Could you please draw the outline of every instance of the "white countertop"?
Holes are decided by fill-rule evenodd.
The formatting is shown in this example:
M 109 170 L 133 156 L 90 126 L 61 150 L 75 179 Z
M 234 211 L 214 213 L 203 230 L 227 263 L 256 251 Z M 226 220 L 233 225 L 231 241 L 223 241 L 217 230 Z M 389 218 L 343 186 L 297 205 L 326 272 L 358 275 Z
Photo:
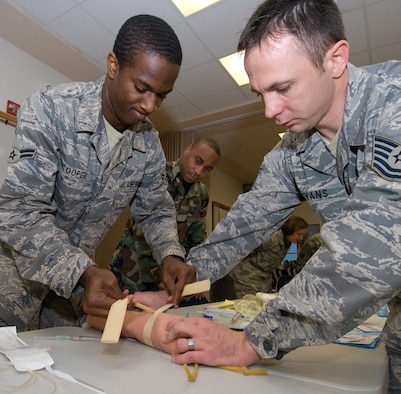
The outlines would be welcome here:
M 27 344 L 47 348 L 54 361 L 53 368 L 71 375 L 76 379 L 106 392 L 120 394 L 142 392 L 147 394 L 174 393 L 244 393 L 255 392 L 311 394 L 316 393 L 360 393 L 369 394 L 387 392 L 387 356 L 383 345 L 379 344 L 375 349 L 366 349 L 334 344 L 298 349 L 285 356 L 282 360 L 269 362 L 262 366 L 268 370 L 268 376 L 248 376 L 214 367 L 200 366 L 196 382 L 189 382 L 182 366 L 170 363 L 170 356 L 133 340 L 123 339 L 115 345 L 100 343 L 101 332 L 86 328 L 60 327 L 17 334 Z M 31 376 L 27 373 L 17 373 L 4 355 L 0 354 L 0 391 L 25 383 L 23 393 L 93 393 L 94 391 L 79 385 L 59 379 L 43 370 L 36 372 Z M 55 336 L 57 335 L 94 335 L 99 337 L 99 341 L 43 340 L 35 340 L 34 336 Z

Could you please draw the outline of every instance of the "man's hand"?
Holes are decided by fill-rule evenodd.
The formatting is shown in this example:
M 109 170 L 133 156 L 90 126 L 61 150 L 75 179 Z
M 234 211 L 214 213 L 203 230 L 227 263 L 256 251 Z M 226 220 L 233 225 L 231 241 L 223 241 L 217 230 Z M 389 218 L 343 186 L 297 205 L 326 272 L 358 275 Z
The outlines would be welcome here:
M 163 339 L 164 344 L 170 343 L 176 341 L 174 350 L 172 354 L 172 362 L 179 364 L 187 364 L 198 363 L 213 366 L 227 365 L 232 366 L 246 367 L 260 361 L 260 357 L 256 352 L 246 337 L 244 332 L 238 332 L 204 318 L 184 318 L 168 321 L 166 328 L 166 334 Z M 188 338 L 191 338 L 193 342 L 193 350 L 189 349 L 188 344 Z
M 85 289 L 84 311 L 89 314 L 101 317 L 106 318 L 109 310 L 111 306 L 117 299 L 121 299 L 123 297 L 123 293 L 119 287 L 115 276 L 109 269 L 101 269 L 95 266 L 89 266 L 80 278 L 80 283 Z
M 166 256 L 162 261 L 162 280 L 165 287 L 169 295 L 167 302 L 174 302 L 174 307 L 178 307 L 181 296 L 184 286 L 188 283 L 194 282 L 196 278 L 196 273 L 195 268 L 184 263 L 180 258 L 173 256 Z

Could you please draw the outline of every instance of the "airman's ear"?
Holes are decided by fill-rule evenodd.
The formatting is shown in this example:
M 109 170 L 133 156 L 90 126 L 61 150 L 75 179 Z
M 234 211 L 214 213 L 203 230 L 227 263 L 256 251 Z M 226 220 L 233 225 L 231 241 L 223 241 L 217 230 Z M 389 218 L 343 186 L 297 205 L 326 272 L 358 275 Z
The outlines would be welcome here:
M 189 153 L 192 147 L 192 144 L 188 144 L 190 145 L 187 145 L 183 152 L 185 155 Z
M 114 79 L 118 71 L 119 66 L 118 61 L 114 52 L 110 52 L 107 57 L 107 74 L 110 79 Z
M 340 40 L 335 44 L 330 49 L 327 54 L 328 58 L 328 62 L 330 63 L 331 67 L 331 71 L 334 78 L 338 78 L 341 77 L 346 69 L 349 59 L 349 45 L 348 41 L 344 40 Z

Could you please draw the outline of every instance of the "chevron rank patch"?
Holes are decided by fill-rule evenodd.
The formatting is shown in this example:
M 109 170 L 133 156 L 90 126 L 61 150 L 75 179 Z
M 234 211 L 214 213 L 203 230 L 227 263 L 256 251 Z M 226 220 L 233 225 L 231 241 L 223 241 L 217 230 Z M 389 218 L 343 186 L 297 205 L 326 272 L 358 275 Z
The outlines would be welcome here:
M 34 157 L 36 153 L 36 148 L 22 148 L 20 149 L 16 147 L 13 147 L 11 151 L 8 159 L 8 163 L 15 163 L 23 159 L 30 159 Z
M 382 177 L 388 180 L 393 181 L 401 181 L 401 146 L 400 142 L 395 141 L 386 137 L 375 135 L 374 139 L 373 154 L 373 169 Z

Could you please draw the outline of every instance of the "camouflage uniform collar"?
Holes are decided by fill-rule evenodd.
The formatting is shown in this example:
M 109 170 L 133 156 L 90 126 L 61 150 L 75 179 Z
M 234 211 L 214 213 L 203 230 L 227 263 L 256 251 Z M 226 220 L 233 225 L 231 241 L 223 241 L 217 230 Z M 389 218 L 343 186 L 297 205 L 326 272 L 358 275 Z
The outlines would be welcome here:
M 81 102 L 79 106 L 77 115 L 76 120 L 76 129 L 78 133 L 84 131 L 92 133 L 96 132 L 99 124 L 103 124 L 103 121 L 101 121 L 102 113 L 102 88 L 105 80 L 104 76 L 93 82 L 87 83 L 88 91 L 82 98 Z
M 169 185 L 172 185 L 173 188 L 177 188 L 182 191 L 180 192 L 182 193 L 184 186 L 183 179 L 182 179 L 179 165 L 180 159 L 179 160 L 171 162 L 166 163 L 166 170 L 167 176 L 169 179 Z
M 147 118 L 144 119 L 144 120 L 137 123 L 129 128 L 128 130 L 136 133 L 143 132 L 148 130 L 155 129 L 155 128 L 152 122 Z
M 179 162 L 180 164 L 181 158 L 175 161 L 166 163 L 166 166 L 170 173 L 172 178 L 176 178 L 178 175 L 181 181 Z
M 189 185 L 189 189 L 185 193 L 185 182 L 182 177 L 179 164 L 180 164 L 181 158 L 176 161 L 166 163 L 166 168 L 167 176 L 169 179 L 169 184 L 171 188 L 178 188 L 182 194 L 188 198 L 199 193 L 199 189 L 203 184 L 200 180 L 188 185 Z
M 155 130 L 155 129 L 151 121 L 147 117 L 143 121 L 139 122 L 132 126 L 128 129 L 123 132 L 124 136 L 130 141 L 129 145 L 132 146 L 132 149 L 142 152 L 146 151 L 145 147 L 145 143 L 141 133 L 151 130 Z
M 365 120 L 366 114 L 366 110 L 369 100 L 372 95 L 374 88 L 372 81 L 371 74 L 366 70 L 362 68 L 358 68 L 349 63 L 348 68 L 349 81 L 348 85 L 346 101 L 344 112 L 344 119 L 343 126 L 340 132 L 342 139 L 346 140 L 347 145 L 352 146 L 361 146 L 366 145 Z
M 102 90 L 105 80 L 105 75 L 94 82 L 88 83 L 88 92 L 83 97 L 79 107 L 76 122 L 76 131 L 84 131 L 94 133 L 98 130 L 99 125 L 103 125 L 103 121 L 101 119 L 103 115 L 102 110 Z M 146 118 L 128 129 L 136 133 L 154 129 L 153 123 L 147 118 Z M 123 134 L 127 132 L 126 130 Z

